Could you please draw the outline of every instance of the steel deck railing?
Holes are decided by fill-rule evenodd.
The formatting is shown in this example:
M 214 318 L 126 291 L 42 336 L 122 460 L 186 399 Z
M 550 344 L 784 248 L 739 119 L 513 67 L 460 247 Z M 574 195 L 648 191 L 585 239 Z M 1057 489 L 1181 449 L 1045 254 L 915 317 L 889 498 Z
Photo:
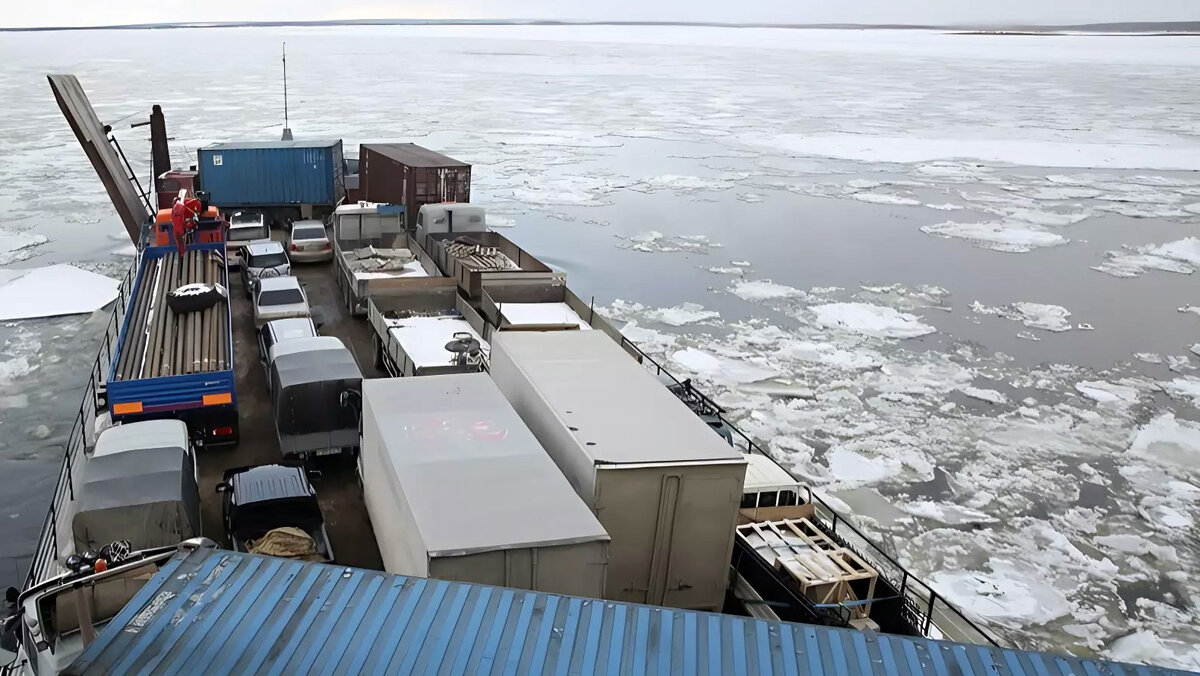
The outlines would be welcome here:
M 796 479 L 805 492 L 809 503 L 814 505 L 818 518 L 817 525 L 877 568 L 882 576 L 898 589 L 905 602 L 907 612 L 914 613 L 915 624 L 928 637 L 932 626 L 936 627 L 947 639 L 965 642 L 982 643 L 1003 647 L 995 637 L 961 612 L 926 583 L 907 570 L 904 566 L 847 518 L 836 511 L 804 482 Z M 622 337 L 620 345 L 640 356 L 642 363 L 659 375 L 664 375 L 682 387 L 687 387 L 697 396 L 719 413 L 716 414 L 730 429 L 743 446 L 741 451 L 771 457 L 762 447 L 725 416 L 724 409 L 709 397 L 690 384 L 686 385 L 634 343 Z
M 86 449 L 89 433 L 88 426 L 94 425 L 97 397 L 100 387 L 104 384 L 117 342 L 121 321 L 124 316 L 140 257 L 140 253 L 132 263 L 121 283 L 111 316 L 102 339 L 102 344 L 92 367 L 82 400 L 67 438 L 63 460 L 48 512 L 33 553 L 24 588 L 29 588 L 63 572 L 54 569 L 59 558 L 59 519 L 68 503 L 75 499 L 75 485 L 74 469 L 81 462 Z

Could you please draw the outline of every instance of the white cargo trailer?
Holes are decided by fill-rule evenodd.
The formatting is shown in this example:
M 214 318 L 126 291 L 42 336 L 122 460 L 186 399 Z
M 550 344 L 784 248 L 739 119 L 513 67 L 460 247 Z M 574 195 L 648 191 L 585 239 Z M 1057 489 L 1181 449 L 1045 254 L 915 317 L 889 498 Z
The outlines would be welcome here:
M 387 572 L 600 598 L 604 593 L 609 541 L 607 533 L 555 466 L 493 382 L 484 372 L 407 378 L 373 379 L 363 382 L 363 423 L 359 468 L 367 508 Z
M 606 599 L 694 609 L 718 610 L 722 607 L 747 461 L 602 331 L 562 331 L 542 332 L 498 331 L 493 334 L 490 368 L 493 379 L 611 536 Z

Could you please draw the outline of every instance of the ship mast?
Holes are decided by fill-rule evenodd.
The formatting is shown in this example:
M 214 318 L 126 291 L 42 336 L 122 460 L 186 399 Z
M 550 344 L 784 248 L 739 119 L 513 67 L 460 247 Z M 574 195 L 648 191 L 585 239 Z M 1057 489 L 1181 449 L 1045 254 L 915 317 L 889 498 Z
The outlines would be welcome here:
M 292 140 L 292 133 L 289 126 L 288 113 L 287 82 L 286 59 L 286 43 L 284 41 L 282 51 L 283 77 L 284 109 L 285 122 L 281 140 L 286 141 Z

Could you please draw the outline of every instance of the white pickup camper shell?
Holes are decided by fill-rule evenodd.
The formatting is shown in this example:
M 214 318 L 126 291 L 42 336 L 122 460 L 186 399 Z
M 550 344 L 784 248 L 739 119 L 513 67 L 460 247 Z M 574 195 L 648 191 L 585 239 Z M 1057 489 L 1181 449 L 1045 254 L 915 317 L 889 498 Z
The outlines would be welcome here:
M 494 332 L 490 366 L 492 377 L 612 538 L 606 599 L 716 611 L 722 607 L 747 461 L 602 331 Z

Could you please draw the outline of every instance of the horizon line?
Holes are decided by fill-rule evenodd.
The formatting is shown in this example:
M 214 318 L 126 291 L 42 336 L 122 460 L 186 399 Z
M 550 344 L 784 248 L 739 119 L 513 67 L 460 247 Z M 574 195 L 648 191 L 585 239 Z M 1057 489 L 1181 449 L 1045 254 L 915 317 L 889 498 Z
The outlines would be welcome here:
M 642 20 L 505 19 L 447 19 L 360 18 L 354 19 L 281 20 L 211 21 L 164 22 L 61 26 L 0 26 L 0 32 L 36 32 L 102 30 L 190 29 L 208 28 L 403 25 L 494 25 L 557 26 L 669 26 L 735 28 L 836 29 L 877 29 L 1036 32 L 1063 30 L 1096 30 L 1123 26 L 1162 30 L 1170 26 L 1189 26 L 1184 32 L 1200 31 L 1200 21 L 1117 21 L 1068 24 L 1004 23 L 932 24 L 829 22 L 823 23 Z M 1127 29 L 1123 32 L 1146 32 Z

